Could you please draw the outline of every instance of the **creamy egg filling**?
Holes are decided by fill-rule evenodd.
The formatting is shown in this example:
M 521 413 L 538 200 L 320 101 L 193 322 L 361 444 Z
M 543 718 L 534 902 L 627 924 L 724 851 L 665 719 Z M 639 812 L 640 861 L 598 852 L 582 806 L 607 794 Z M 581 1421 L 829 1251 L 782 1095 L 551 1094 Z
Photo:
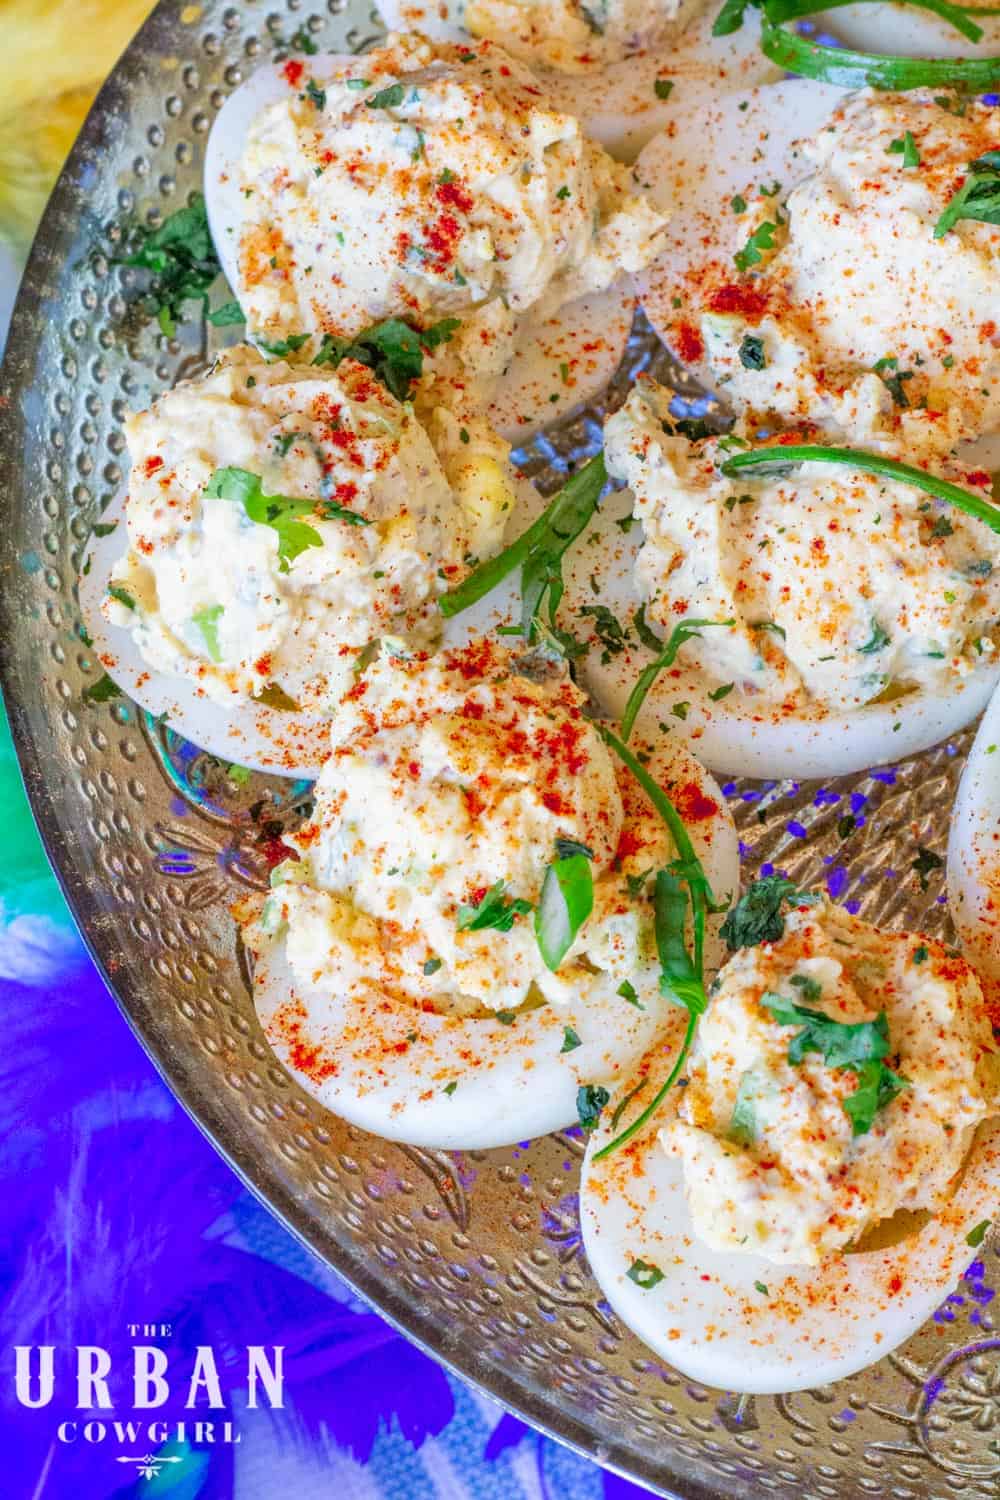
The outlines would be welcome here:
M 578 120 L 552 108 L 532 74 L 491 43 L 433 43 L 415 35 L 391 36 L 385 47 L 366 53 L 320 87 L 298 61 L 286 65 L 301 74 L 302 91 L 264 110 L 251 127 L 242 164 L 245 216 L 240 243 L 239 294 L 252 333 L 273 342 L 304 334 L 354 336 L 385 318 L 399 317 L 426 329 L 447 316 L 461 321 L 438 351 L 435 362 L 463 386 L 472 380 L 488 389 L 510 364 L 516 317 L 530 310 L 542 319 L 583 294 L 603 290 L 623 271 L 636 271 L 651 260 L 664 219 L 637 191 L 628 171 L 582 134 Z
M 583 710 L 583 695 L 563 674 L 535 680 L 519 674 L 510 655 L 484 641 L 463 651 L 412 660 L 386 649 L 368 666 L 332 720 L 331 757 L 317 782 L 315 812 L 292 842 L 300 857 L 281 866 L 261 921 L 265 933 L 283 934 L 291 967 L 302 985 L 361 995 L 373 990 L 399 1001 L 457 1013 L 506 1013 L 543 1000 L 558 1005 L 599 989 L 634 1005 L 655 992 L 658 969 L 645 876 L 671 856 L 668 836 L 635 787 L 620 779 L 607 747 Z M 536 924 L 545 904 L 545 887 L 555 861 L 574 858 L 577 878 L 593 890 L 592 906 L 554 970 L 545 959 Z
M 738 410 L 814 421 L 855 439 L 891 438 L 912 451 L 945 451 L 959 441 L 995 430 L 1000 422 L 1000 283 L 996 273 L 1000 226 L 955 214 L 954 200 L 973 174 L 973 163 L 990 175 L 989 154 L 998 144 L 994 110 L 979 101 L 916 91 L 896 95 L 866 90 L 849 96 L 814 139 L 800 143 L 801 156 L 812 171 L 781 201 L 790 184 L 766 184 L 752 201 L 735 197 L 725 210 L 739 229 L 740 248 L 733 257 L 709 258 L 690 275 L 690 297 L 701 309 L 696 327 L 679 299 L 673 338 L 684 357 L 703 359 L 719 392 Z
M 705 0 L 600 0 L 585 4 L 579 0 L 467 0 L 461 19 L 472 34 L 500 43 L 508 52 L 530 64 L 539 63 L 573 73 L 589 71 L 595 66 L 619 60 L 655 43 L 662 44 L 679 36 L 690 20 L 704 9 Z
M 660 1134 L 663 1147 L 682 1161 L 687 1199 L 697 1232 L 712 1248 L 764 1255 L 777 1263 L 813 1264 L 856 1243 L 871 1227 L 902 1210 L 939 1209 L 947 1201 L 979 1123 L 998 1112 L 997 1057 L 979 983 L 969 965 L 941 944 L 922 936 L 885 932 L 822 900 L 787 916 L 781 937 L 742 948 L 720 971 L 691 1056 L 676 1118 Z
M 264 694 L 307 710 L 328 711 L 352 683 L 358 653 L 385 632 L 427 645 L 440 630 L 436 598 L 465 575 L 471 561 L 497 551 L 512 502 L 504 444 L 481 422 L 461 427 L 444 412 L 428 420 L 431 432 L 362 365 L 346 359 L 335 372 L 266 361 L 245 345 L 224 353 L 209 373 L 167 392 L 126 424 L 132 463 L 127 504 L 128 550 L 114 567 L 103 607 L 110 622 L 130 630 L 150 667 L 188 679 L 209 697 L 236 707 Z
M 718 471 L 736 441 L 727 437 L 693 441 L 677 431 L 669 415 L 671 392 L 644 380 L 605 427 L 608 472 L 632 486 L 644 537 L 637 564 L 638 585 L 647 600 L 646 616 L 666 637 L 684 617 L 730 623 L 701 633 L 682 648 L 682 659 L 696 661 L 713 683 L 774 701 L 849 709 L 904 691 L 940 692 L 995 656 L 1000 607 L 1000 537 L 983 523 L 907 485 L 864 472 L 817 462 L 801 464 L 787 474 L 727 479 Z M 989 492 L 989 474 L 953 468 L 952 475 L 974 492 Z

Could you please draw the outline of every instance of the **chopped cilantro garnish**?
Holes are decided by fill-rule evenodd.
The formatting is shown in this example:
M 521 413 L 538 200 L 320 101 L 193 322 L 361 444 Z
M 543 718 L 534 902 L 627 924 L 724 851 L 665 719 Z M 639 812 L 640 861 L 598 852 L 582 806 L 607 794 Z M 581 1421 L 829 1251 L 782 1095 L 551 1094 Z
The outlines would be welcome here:
M 368 524 L 364 518 L 332 502 L 292 498 L 280 495 L 265 495 L 262 490 L 260 477 L 243 469 L 229 467 L 215 471 L 204 490 L 205 498 L 218 498 L 242 504 L 249 519 L 256 523 L 272 527 L 278 535 L 279 572 L 287 572 L 292 561 L 309 547 L 322 545 L 322 537 L 314 528 L 303 521 L 304 516 L 345 519 L 349 516 L 353 524 Z
M 890 644 L 890 636 L 886 633 L 877 620 L 873 620 L 871 626 L 871 634 L 867 642 L 858 649 L 859 654 L 867 655 L 876 654 Z
M 377 379 L 400 401 L 408 400 L 412 383 L 422 377 L 424 353 L 450 340 L 460 325 L 459 319 L 445 318 L 421 332 L 399 318 L 390 318 L 360 333 L 354 340 L 326 334 L 312 364 L 337 368 L 343 359 L 351 358 L 370 368 Z
M 757 946 L 762 942 L 777 942 L 784 934 L 784 921 L 781 908 L 786 901 L 795 905 L 816 899 L 800 891 L 793 882 L 782 876 L 776 874 L 760 878 L 752 882 L 742 896 L 730 910 L 720 929 L 720 934 L 731 951 Z
M 672 92 L 674 87 L 674 81 L 669 79 L 657 78 L 654 81 L 654 92 L 656 97 L 661 100 L 666 100 Z
M 755 1280 L 754 1285 L 756 1291 L 765 1297 L 769 1297 L 769 1290 L 768 1286 L 759 1280 Z
M 879 375 L 892 397 L 894 404 L 902 408 L 909 408 L 909 402 L 904 387 L 904 382 L 913 379 L 915 371 L 898 371 L 898 359 L 894 356 L 885 356 L 877 361 L 873 367 L 873 372 Z
M 287 356 L 300 350 L 309 340 L 309 334 L 293 334 L 282 340 L 268 341 L 257 335 L 256 342 L 261 350 L 277 358 L 287 358 Z
M 972 1248 L 978 1248 L 982 1243 L 992 1224 L 992 1220 L 986 1219 L 977 1224 L 969 1233 L 966 1237 L 966 1244 Z
M 625 979 L 617 989 L 616 993 L 626 1000 L 630 1004 L 639 1009 L 644 1009 L 640 1002 L 635 988 L 630 981 Z
M 240 303 L 234 299 L 222 304 L 207 315 L 207 321 L 214 326 L 219 327 L 244 323 L 245 319 Z
M 752 1070 L 746 1070 L 741 1074 L 733 1110 L 727 1134 L 728 1139 L 737 1144 L 748 1145 L 753 1143 L 757 1135 L 757 1123 L 754 1096 L 758 1081 L 756 1076 Z
M 685 619 L 676 624 L 666 644 L 660 643 L 660 654 L 640 675 L 628 699 L 621 723 L 622 740 L 627 741 L 646 697 L 660 673 L 672 666 L 681 647 L 686 641 L 699 636 L 703 628 L 724 628 L 733 626 L 734 620 L 718 621 L 695 619 Z
M 756 371 L 766 369 L 767 361 L 762 337 L 747 334 L 743 339 L 739 347 L 738 356 L 741 364 L 744 368 Z
M 890 1051 L 887 1017 L 883 1010 L 873 1022 L 844 1023 L 811 1009 L 795 1005 L 779 994 L 765 993 L 760 1003 L 783 1026 L 802 1026 L 789 1041 L 787 1060 L 794 1065 L 800 1064 L 808 1052 L 819 1052 L 829 1068 L 854 1071 L 858 1081 L 854 1093 L 843 1099 L 844 1108 L 852 1122 L 852 1132 L 856 1136 L 870 1131 L 877 1112 L 908 1085 L 908 1081 L 890 1070 L 883 1061 Z
M 218 636 L 218 629 L 219 621 L 224 612 L 224 607 L 221 603 L 201 609 L 192 616 L 192 622 L 200 631 L 210 658 L 213 662 L 218 663 L 221 659 L 221 652 Z
M 307 96 L 317 110 L 323 110 L 326 105 L 326 92 L 318 85 L 314 79 L 309 79 L 306 85 L 305 92 Z
M 149 271 L 153 278 L 150 290 L 140 299 L 140 304 L 147 313 L 158 318 L 162 332 L 171 338 L 187 301 L 198 300 L 207 312 L 208 292 L 221 269 L 208 226 L 204 197 L 195 193 L 188 205 L 170 214 L 156 231 L 143 227 L 136 230 L 132 242 L 136 247 L 121 263 L 127 266 Z
M 405 94 L 405 88 L 402 83 L 397 82 L 377 92 L 366 101 L 367 106 L 372 109 L 390 109 L 398 107 L 403 101 Z
M 577 1049 L 582 1045 L 580 1038 L 572 1026 L 564 1026 L 563 1043 L 560 1049 L 560 1054 L 565 1054 Z
M 716 689 L 711 691 L 708 695 L 711 700 L 716 702 L 720 701 L 727 696 L 733 689 L 735 684 L 731 682 L 726 684 L 721 685 Z
M 443 964 L 443 960 L 438 957 L 433 957 L 424 962 L 422 971 L 425 976 L 431 976 L 440 970 Z
M 531 903 L 521 898 L 507 899 L 504 894 L 507 882 L 500 880 L 490 887 L 475 906 L 461 905 L 456 916 L 456 925 L 459 931 L 475 931 L 489 929 L 501 931 L 510 931 L 517 916 L 527 914 L 532 910 Z
M 121 696 L 123 691 L 105 672 L 98 681 L 85 689 L 82 694 L 82 701 L 90 703 L 102 703 Z
M 925 962 L 929 956 L 929 951 L 926 946 L 922 945 L 916 948 L 912 955 L 912 961 L 915 965 L 919 965 Z
M 576 1105 L 580 1125 L 585 1132 L 591 1132 L 597 1125 L 600 1115 L 610 1098 L 609 1092 L 604 1087 L 593 1085 L 582 1085 L 577 1090 Z
M 656 1266 L 641 1259 L 635 1259 L 627 1271 L 627 1277 L 635 1284 L 644 1290 L 652 1289 L 664 1279 L 664 1273 Z
M 446 1095 L 451 1096 L 455 1093 L 458 1085 L 457 1081 L 452 1081 L 444 1087 L 443 1091 Z
M 933 851 L 923 846 L 918 846 L 918 856 L 912 863 L 910 868 L 918 875 L 922 891 L 928 890 L 930 873 L 944 867 L 944 859 Z
M 902 156 L 902 165 L 904 169 L 914 169 L 920 167 L 921 159 L 913 136 L 910 131 L 906 131 L 903 137 L 894 139 L 887 148 L 887 152 L 891 154 L 898 154 Z
M 747 205 L 746 199 L 742 195 L 736 194 L 730 201 L 730 206 L 735 215 L 740 215 L 746 211 Z
M 758 264 L 762 259 L 762 251 L 774 248 L 774 236 L 779 226 L 778 222 L 764 221 L 749 237 L 744 247 L 734 255 L 734 260 L 738 271 L 745 274 L 752 266 Z
M 108 590 L 109 596 L 130 610 L 135 611 L 136 607 L 136 603 L 133 597 L 128 591 L 117 585 L 109 585 Z

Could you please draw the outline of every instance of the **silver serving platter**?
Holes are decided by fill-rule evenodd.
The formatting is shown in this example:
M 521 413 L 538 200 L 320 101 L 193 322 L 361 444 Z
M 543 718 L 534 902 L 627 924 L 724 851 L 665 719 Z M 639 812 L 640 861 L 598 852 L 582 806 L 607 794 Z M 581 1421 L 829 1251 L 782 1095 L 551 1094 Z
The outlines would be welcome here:
M 797 1500 L 985 1496 L 1000 1494 L 1000 1342 L 992 1309 L 998 1254 L 991 1236 L 957 1295 L 904 1349 L 852 1380 L 787 1397 L 744 1398 L 694 1385 L 663 1365 L 614 1319 L 581 1254 L 575 1191 L 582 1142 L 573 1131 L 502 1151 L 444 1154 L 386 1144 L 322 1112 L 275 1063 L 254 1016 L 228 907 L 239 894 L 266 881 L 266 840 L 301 815 L 310 788 L 257 776 L 237 787 L 221 766 L 122 699 L 88 705 L 81 693 L 102 675 L 81 628 L 74 584 L 89 530 L 125 478 L 124 413 L 204 365 L 224 339 L 192 317 L 171 340 L 129 311 L 136 275 L 110 264 L 124 221 L 157 222 L 199 185 L 206 134 L 227 93 L 303 26 L 324 50 L 360 50 L 380 33 L 363 3 L 194 4 L 163 0 L 103 88 L 48 207 L 20 293 L 0 389 L 0 487 L 7 515 L 0 544 L 0 669 L 25 781 L 50 856 L 84 934 L 123 1012 L 171 1087 L 229 1163 L 291 1229 L 411 1339 L 539 1428 L 660 1493 L 693 1497 L 795 1495 Z M 821 884 L 871 920 L 948 935 L 942 868 L 912 869 L 920 845 L 944 856 L 950 806 L 970 739 L 968 735 L 897 767 L 827 785 L 736 781 L 725 786 L 741 832 L 747 874 L 771 863 L 804 884 Z M 545 489 L 554 487 L 568 459 L 595 447 L 600 413 L 593 410 L 525 450 L 523 462 Z M 609 402 L 620 401 L 638 367 L 670 368 L 640 324 Z

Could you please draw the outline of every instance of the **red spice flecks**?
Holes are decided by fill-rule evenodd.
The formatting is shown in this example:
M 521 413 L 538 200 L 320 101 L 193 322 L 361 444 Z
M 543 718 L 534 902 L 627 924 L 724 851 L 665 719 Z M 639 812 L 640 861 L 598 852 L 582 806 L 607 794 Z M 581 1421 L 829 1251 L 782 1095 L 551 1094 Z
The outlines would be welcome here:
M 697 782 L 691 781 L 671 791 L 671 799 L 685 824 L 701 822 L 713 817 L 719 812 L 719 804 L 705 794 Z
M 152 455 L 144 461 L 143 468 L 144 473 L 147 478 L 151 477 L 156 471 L 163 467 L 164 459 L 158 455 Z
M 542 802 L 546 809 L 556 816 L 569 818 L 573 816 L 575 810 L 573 805 L 568 799 L 553 791 L 547 791 L 542 794 Z
M 270 655 L 262 655 L 254 664 L 254 671 L 263 678 L 269 678 L 272 670 L 272 660 Z
M 699 360 L 704 353 L 704 344 L 700 333 L 691 323 L 681 323 L 674 328 L 673 340 L 677 355 L 683 362 L 690 363 Z
M 298 861 L 300 857 L 297 851 L 286 844 L 279 837 L 265 840 L 258 846 L 265 861 L 269 867 L 273 868 L 287 860 L 292 859 Z
M 740 314 L 748 318 L 755 319 L 762 317 L 767 310 L 768 304 L 768 296 L 766 292 L 747 286 L 734 283 L 730 283 L 720 287 L 712 293 L 707 305 L 710 311 L 722 314 L 726 313 Z
M 282 70 L 283 75 L 290 86 L 294 88 L 300 87 L 305 69 L 304 63 L 293 59 L 286 62 Z
M 975 486 L 980 487 L 988 488 L 992 486 L 992 476 L 988 471 L 982 470 L 976 470 L 967 475 L 967 482 Z
M 626 828 L 621 833 L 615 857 L 616 863 L 621 861 L 637 853 L 643 846 L 643 842 L 634 831 Z
M 451 213 L 442 213 L 435 222 L 428 227 L 426 234 L 426 244 L 436 257 L 432 264 L 432 269 L 439 274 L 444 273 L 450 266 L 455 256 L 456 245 L 462 234 L 462 229 L 458 220 Z
M 442 205 L 455 209 L 462 213 L 469 214 L 474 206 L 474 198 L 461 181 L 453 179 L 447 182 L 441 182 L 436 186 L 435 195 Z

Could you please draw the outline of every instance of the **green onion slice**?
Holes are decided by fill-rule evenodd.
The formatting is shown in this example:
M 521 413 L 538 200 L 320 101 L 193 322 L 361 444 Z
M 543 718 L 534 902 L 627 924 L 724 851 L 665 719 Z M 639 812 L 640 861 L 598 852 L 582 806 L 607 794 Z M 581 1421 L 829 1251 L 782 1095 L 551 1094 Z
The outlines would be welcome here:
M 761 50 L 771 61 L 788 72 L 848 89 L 867 87 L 892 91 L 905 91 L 922 88 L 952 89 L 970 93 L 988 92 L 1000 85 L 1000 57 L 977 59 L 928 59 L 864 53 L 820 43 L 785 27 L 776 18 L 777 13 L 791 10 L 796 17 L 829 8 L 825 2 L 793 8 L 792 0 L 766 0 L 761 17 Z M 928 5 L 925 0 L 906 0 L 931 10 L 958 25 L 938 4 Z M 957 26 L 967 36 L 979 27 Z
M 535 929 L 539 950 L 546 965 L 553 972 L 558 969 L 593 908 L 594 893 L 590 859 L 583 853 L 576 853 L 553 860 L 546 872 L 539 904 L 535 913 Z
M 624 741 L 628 741 L 637 716 L 648 693 L 660 672 L 672 666 L 680 648 L 688 639 L 699 636 L 702 628 L 711 627 L 732 627 L 736 621 L 732 619 L 722 621 L 695 619 L 684 619 L 676 625 L 659 656 L 643 670 L 636 682 L 627 702 L 621 723 L 621 734 Z
M 445 617 L 450 618 L 477 603 L 515 569 L 526 564 L 539 553 L 550 553 L 560 556 L 587 524 L 593 515 L 607 476 L 603 455 L 598 454 L 570 479 L 531 526 L 497 556 L 485 562 L 460 584 L 439 599 L 439 608 Z
M 747 471 L 776 472 L 806 462 L 831 463 L 867 472 L 907 484 L 946 502 L 985 524 L 1000 535 L 1000 508 L 957 485 L 916 467 L 858 449 L 828 447 L 810 444 L 756 448 L 739 452 L 726 459 L 720 466 L 720 472 L 729 478 Z

